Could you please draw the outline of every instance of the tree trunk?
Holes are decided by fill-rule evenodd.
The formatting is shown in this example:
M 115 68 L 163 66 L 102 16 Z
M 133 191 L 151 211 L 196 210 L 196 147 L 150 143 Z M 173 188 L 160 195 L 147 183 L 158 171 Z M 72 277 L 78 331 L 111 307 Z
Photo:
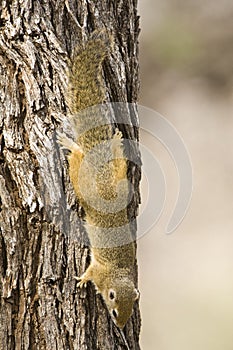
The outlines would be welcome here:
M 89 249 L 84 245 L 86 234 L 80 219 L 81 212 L 78 207 L 72 186 L 69 181 L 67 162 L 56 141 L 55 130 L 59 128 L 67 110 L 65 102 L 67 83 L 67 59 L 79 43 L 88 38 L 90 32 L 101 27 L 106 27 L 113 33 L 116 49 L 104 64 L 104 75 L 110 101 L 123 101 L 136 102 L 138 92 L 138 50 L 137 41 L 139 29 L 136 8 L 136 0 L 24 0 L 0 0 L 0 197 L 0 348 L 5 350 L 16 349 L 94 349 L 127 349 L 125 343 L 117 328 L 113 324 L 101 297 L 95 294 L 93 284 L 88 284 L 87 288 L 81 291 L 77 289 L 74 277 L 80 275 L 89 263 Z M 132 317 L 126 326 L 124 333 L 130 349 L 139 349 L 140 316 L 137 302 Z M 139 168 L 135 173 L 132 165 L 131 178 L 135 188 L 134 200 L 130 215 L 136 215 L 139 200 L 138 187 L 140 176 Z M 137 140 L 137 129 L 124 125 L 124 136 Z

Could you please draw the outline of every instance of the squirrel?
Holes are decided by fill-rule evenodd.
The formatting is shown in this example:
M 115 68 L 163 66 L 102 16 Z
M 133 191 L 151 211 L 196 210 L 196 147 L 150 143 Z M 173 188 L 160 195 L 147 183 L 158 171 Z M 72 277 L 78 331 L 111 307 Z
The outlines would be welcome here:
M 70 64 L 68 84 L 68 105 L 75 134 L 75 141 L 60 135 L 59 139 L 63 146 L 70 151 L 68 158 L 69 168 L 69 175 L 79 202 L 85 213 L 85 225 L 91 247 L 91 263 L 84 273 L 79 277 L 74 277 L 79 281 L 78 287 L 86 286 L 88 281 L 92 281 L 96 289 L 102 296 L 115 324 L 122 330 L 132 313 L 134 302 L 139 298 L 139 293 L 134 283 L 133 270 L 136 259 L 135 245 L 132 235 L 129 220 L 127 214 L 127 207 L 129 192 L 129 184 L 127 178 L 127 161 L 124 152 L 122 133 L 109 122 L 109 110 L 105 101 L 106 92 L 104 86 L 102 67 L 103 62 L 107 56 L 112 43 L 112 37 L 104 30 L 98 30 L 93 32 L 91 36 L 84 46 L 76 50 Z

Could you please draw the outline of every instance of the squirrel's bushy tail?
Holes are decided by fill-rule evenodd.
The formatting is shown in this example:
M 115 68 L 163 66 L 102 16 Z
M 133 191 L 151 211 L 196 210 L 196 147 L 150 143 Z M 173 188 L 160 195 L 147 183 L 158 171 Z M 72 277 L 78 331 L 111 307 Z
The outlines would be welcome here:
M 69 107 L 73 115 L 89 107 L 103 103 L 105 96 L 105 92 L 103 78 L 101 73 L 101 69 L 103 61 L 107 55 L 112 41 L 111 37 L 107 31 L 103 29 L 104 30 L 97 30 L 92 33 L 91 37 L 84 46 L 84 47 L 76 49 L 71 62 L 69 77 L 68 93 Z
M 106 90 L 102 70 L 102 64 L 105 58 L 108 54 L 113 42 L 111 34 L 104 29 L 94 31 L 89 39 L 83 46 L 76 49 L 70 64 L 68 88 L 68 104 L 71 114 L 71 121 L 76 141 L 82 149 L 84 153 L 102 141 L 111 139 L 114 134 L 110 119 L 111 112 L 108 106 L 104 104 L 106 97 Z

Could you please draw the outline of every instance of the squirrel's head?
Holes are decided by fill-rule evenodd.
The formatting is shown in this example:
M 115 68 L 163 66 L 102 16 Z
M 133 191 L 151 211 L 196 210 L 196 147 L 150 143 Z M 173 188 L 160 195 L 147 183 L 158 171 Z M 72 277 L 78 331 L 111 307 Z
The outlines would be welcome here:
M 110 288 L 106 288 L 103 294 L 104 299 L 114 323 L 120 328 L 123 329 L 127 321 L 132 313 L 134 302 L 138 299 L 139 295 L 139 291 L 135 287 L 132 281 L 126 278 L 122 278 L 124 279 L 119 279 L 115 280 L 112 284 Z

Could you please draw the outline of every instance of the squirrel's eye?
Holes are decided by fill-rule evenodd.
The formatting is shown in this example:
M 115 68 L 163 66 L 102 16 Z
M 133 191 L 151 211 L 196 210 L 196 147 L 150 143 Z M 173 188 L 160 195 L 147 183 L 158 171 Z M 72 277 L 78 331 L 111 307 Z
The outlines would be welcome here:
M 116 317 L 117 319 L 118 314 L 114 308 L 112 311 L 112 314 L 115 319 Z
M 115 297 L 115 295 L 114 291 L 110 291 L 109 294 L 110 301 L 111 299 L 112 301 Z

